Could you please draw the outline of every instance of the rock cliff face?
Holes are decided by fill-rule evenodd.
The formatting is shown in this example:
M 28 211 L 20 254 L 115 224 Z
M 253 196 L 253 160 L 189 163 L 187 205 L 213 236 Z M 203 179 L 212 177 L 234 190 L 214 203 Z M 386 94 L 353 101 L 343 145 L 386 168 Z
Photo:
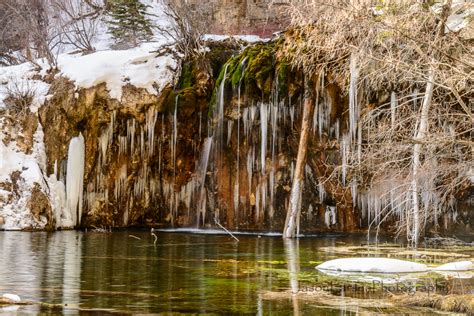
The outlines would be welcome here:
M 268 43 L 260 43 L 243 50 L 231 43 L 209 43 L 210 51 L 204 56 L 184 64 L 181 76 L 175 87 L 170 84 L 156 94 L 129 84 L 122 87 L 121 100 L 111 98 L 106 83 L 80 89 L 68 79 L 58 75 L 50 77 L 49 95 L 37 112 L 25 116 L 21 136 L 16 137 L 18 145 L 26 153 L 42 152 L 44 162 L 37 162 L 42 175 L 31 184 L 25 196 L 15 195 L 21 173 L 12 173 L 9 181 L 0 182 L 1 201 L 12 204 L 11 198 L 24 199 L 24 205 L 36 225 L 17 225 L 29 228 L 60 228 L 64 202 L 57 192 L 64 192 L 68 157 L 68 147 L 72 139 L 82 133 L 85 141 L 84 192 L 81 226 L 86 227 L 212 227 L 219 223 L 230 229 L 282 232 L 289 202 L 299 138 L 304 93 L 302 73 L 292 69 L 278 53 L 281 40 Z M 300 232 L 344 231 L 352 232 L 367 228 L 368 219 L 354 203 L 353 190 L 327 178 L 341 165 L 341 137 L 347 128 L 349 99 L 328 72 L 325 85 L 318 89 L 316 114 L 312 120 L 304 182 L 299 193 L 301 197 Z M 469 230 L 471 212 L 461 211 L 455 219 L 451 214 L 444 215 L 445 229 L 452 228 L 453 219 Z M 5 115 L 1 124 L 5 128 L 12 124 Z M 4 210 L 1 217 L 9 216 Z M 3 143 L 8 143 L 8 134 Z
M 283 30 L 288 24 L 289 20 L 286 10 L 291 1 L 287 0 L 212 0 L 204 3 L 198 0 L 189 0 L 184 2 L 189 5 L 192 10 L 203 12 L 209 22 L 207 32 L 215 34 L 248 34 L 259 35 L 263 37 L 270 37 L 274 32 Z M 183 4 L 184 0 L 173 0 Z

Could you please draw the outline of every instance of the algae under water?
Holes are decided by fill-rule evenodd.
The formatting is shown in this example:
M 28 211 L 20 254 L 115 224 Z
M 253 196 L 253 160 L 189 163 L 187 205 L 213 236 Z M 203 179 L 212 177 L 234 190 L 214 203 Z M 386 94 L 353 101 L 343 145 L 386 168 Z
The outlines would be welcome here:
M 398 306 L 379 299 L 388 296 L 382 290 L 370 292 L 364 291 L 351 295 L 344 285 L 353 284 L 354 280 L 319 273 L 314 267 L 320 262 L 345 255 L 333 250 L 339 247 L 365 247 L 366 241 L 364 237 L 329 235 L 286 241 L 279 236 L 238 235 L 240 242 L 235 242 L 229 235 L 205 234 L 192 234 L 180 232 L 157 232 L 157 243 L 149 231 L 130 230 L 110 233 L 67 231 L 53 232 L 0 232 L 0 294 L 9 293 L 19 294 L 23 300 L 39 303 L 30 305 L 0 307 L 0 314 L 49 313 L 77 314 L 86 313 L 108 314 L 161 313 L 284 315 L 290 314 L 311 315 L 355 315 L 361 312 L 399 312 L 431 315 L 437 313 L 432 310 Z M 438 282 L 446 285 L 446 279 L 441 275 L 431 275 L 415 279 L 415 284 Z M 462 289 L 472 292 L 473 284 L 472 278 L 457 280 L 450 277 L 450 290 L 453 283 L 462 282 Z M 361 289 L 371 287 L 372 278 L 360 282 Z M 319 299 L 313 295 L 319 287 L 327 290 Z M 465 256 L 472 257 L 473 249 L 461 249 Z M 394 256 L 396 245 L 390 248 L 390 256 Z M 371 256 L 369 251 L 361 255 Z M 421 259 L 426 258 L 426 249 Z

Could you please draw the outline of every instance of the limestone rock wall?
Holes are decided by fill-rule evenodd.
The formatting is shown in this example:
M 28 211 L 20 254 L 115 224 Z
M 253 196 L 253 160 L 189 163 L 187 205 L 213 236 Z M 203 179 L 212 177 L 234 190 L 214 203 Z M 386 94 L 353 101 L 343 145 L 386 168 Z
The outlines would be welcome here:
M 207 32 L 219 34 L 253 34 L 268 37 L 274 32 L 282 30 L 288 25 L 289 20 L 286 10 L 291 0 L 214 0 L 206 1 L 205 5 L 203 1 L 197 0 L 173 0 L 190 5 L 193 10 L 203 10 L 208 17 L 209 25 Z

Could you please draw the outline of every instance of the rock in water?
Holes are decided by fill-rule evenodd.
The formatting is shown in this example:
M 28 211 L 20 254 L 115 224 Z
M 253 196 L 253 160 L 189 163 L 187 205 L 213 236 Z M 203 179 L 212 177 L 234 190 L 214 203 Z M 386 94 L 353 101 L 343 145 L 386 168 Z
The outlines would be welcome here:
M 462 261 L 458 262 L 453 262 L 442 265 L 433 269 L 433 270 L 438 271 L 467 271 L 473 269 L 473 263 L 470 261 Z
M 429 270 L 426 265 L 402 260 L 385 258 L 341 258 L 327 261 L 317 266 L 316 269 L 321 270 L 369 273 L 398 273 L 421 272 L 425 272 Z
M 8 293 L 6 293 L 1 296 L 4 298 L 10 300 L 14 302 L 21 302 L 21 298 L 17 295 Z

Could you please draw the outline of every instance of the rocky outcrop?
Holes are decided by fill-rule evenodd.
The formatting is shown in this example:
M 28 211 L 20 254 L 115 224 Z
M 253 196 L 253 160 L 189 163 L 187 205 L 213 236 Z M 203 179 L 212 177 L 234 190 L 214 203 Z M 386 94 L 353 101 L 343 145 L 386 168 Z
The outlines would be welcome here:
M 26 120 L 23 138 L 26 152 L 38 152 L 31 149 L 35 139 L 30 131 L 41 131 L 41 142 L 46 159 L 43 178 L 32 184 L 25 202 L 32 218 L 42 224 L 31 228 L 57 227 L 59 222 L 57 214 L 62 202 L 54 202 L 56 184 L 65 182 L 69 142 L 81 133 L 85 140 L 84 204 L 81 226 L 144 227 L 216 226 L 216 221 L 230 229 L 257 231 L 282 231 L 288 206 L 301 126 L 302 102 L 304 93 L 302 72 L 291 68 L 279 51 L 284 38 L 268 43 L 259 43 L 239 52 L 239 47 L 229 43 L 209 43 L 210 49 L 204 57 L 184 63 L 180 79 L 175 87 L 169 85 L 156 94 L 129 84 L 122 87 L 121 100 L 111 98 L 106 83 L 87 88 L 79 88 L 67 78 L 58 76 L 52 81 L 48 98 L 30 121 Z M 366 228 L 368 220 L 357 206 L 350 185 L 343 185 L 329 176 L 340 172 L 342 147 L 340 139 L 347 128 L 349 99 L 342 91 L 340 82 L 328 70 L 324 79 L 326 84 L 316 87 L 318 107 L 308 142 L 308 151 L 301 191 L 300 231 L 308 233 L 334 231 L 354 232 Z M 11 193 L 0 197 L 10 204 L 19 181 L 0 183 L 0 189 Z M 387 100 L 373 97 L 374 106 L 378 106 Z
M 184 2 L 189 6 L 188 10 L 204 17 L 207 22 L 206 32 L 214 34 L 247 34 L 258 35 L 264 37 L 271 37 L 272 33 L 285 29 L 289 23 L 289 15 L 287 11 L 290 0 L 262 0 L 258 1 L 252 0 L 227 0 L 223 1 L 217 0 L 208 1 L 204 3 L 198 0 L 189 0 Z M 173 0 L 182 4 L 183 0 Z

